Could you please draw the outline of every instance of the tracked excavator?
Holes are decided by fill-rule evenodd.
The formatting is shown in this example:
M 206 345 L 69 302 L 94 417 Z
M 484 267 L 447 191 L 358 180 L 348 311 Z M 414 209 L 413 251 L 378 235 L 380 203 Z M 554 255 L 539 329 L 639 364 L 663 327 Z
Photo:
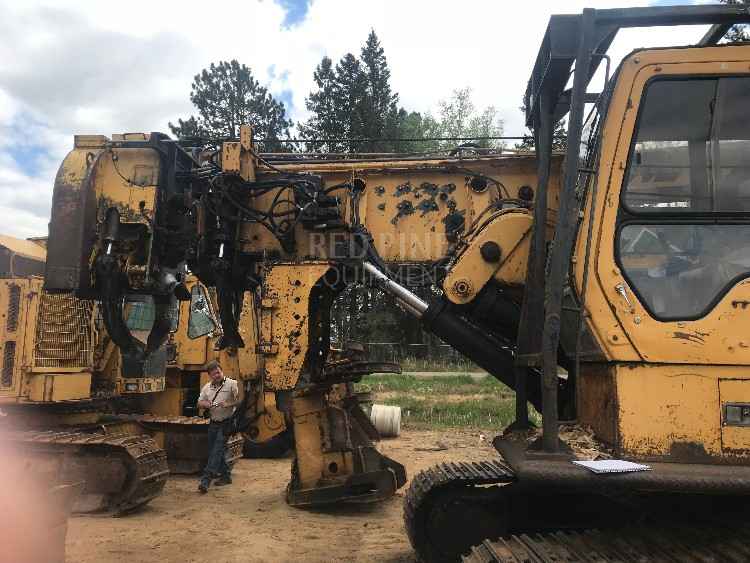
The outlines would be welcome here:
M 195 401 L 202 367 L 214 353 L 207 330 L 217 328 L 203 321 L 201 330 L 188 325 L 187 303 L 183 308 L 182 322 L 175 315 L 169 342 L 152 356 L 144 378 L 121 378 L 119 353 L 98 320 L 96 304 L 67 295 L 50 295 L 42 290 L 46 238 L 24 240 L 0 235 L 0 308 L 3 312 L 2 341 L 3 361 L 0 382 L 1 433 L 4 446 L 12 445 L 16 455 L 26 455 L 41 467 L 56 466 L 55 474 L 64 482 L 81 482 L 85 485 L 74 506 L 75 511 L 107 510 L 124 513 L 146 503 L 160 493 L 169 473 L 194 473 L 201 469 L 206 456 L 205 420 L 189 415 Z M 140 337 L 150 324 L 150 304 L 146 301 L 127 303 L 127 322 Z M 230 463 L 240 458 L 244 441 L 238 436 L 230 439 Z M 194 293 L 207 297 L 204 287 L 190 279 L 187 283 Z M 230 373 L 234 365 L 225 362 Z
M 156 323 L 145 344 L 136 341 L 125 326 L 122 305 L 124 295 L 149 295 L 166 311 L 189 271 L 217 292 L 224 348 L 240 351 L 253 344 L 239 330 L 248 292 L 256 292 L 263 392 L 293 430 L 295 453 L 286 499 L 294 506 L 373 501 L 391 496 L 407 480 L 403 466 L 377 452 L 372 431 L 357 405 L 333 389 L 380 368 L 360 356 L 336 359 L 330 353 L 330 303 L 347 283 L 375 283 L 422 324 L 516 391 L 516 420 L 494 443 L 499 456 L 481 463 L 447 463 L 414 476 L 406 496 L 405 521 L 409 537 L 421 560 L 452 562 L 478 544 L 470 556 L 485 561 L 551 561 L 609 557 L 616 560 L 746 560 L 748 520 L 750 417 L 750 347 L 746 341 L 750 239 L 750 122 L 750 45 L 719 45 L 729 26 L 750 22 L 747 6 L 733 5 L 592 10 L 551 18 L 526 93 L 527 124 L 534 130 L 535 153 L 513 155 L 461 150 L 442 156 L 350 155 L 260 154 L 250 126 L 241 126 L 239 139 L 205 139 L 198 152 L 159 133 L 112 136 L 78 136 L 56 180 L 45 288 L 101 301 L 108 331 L 135 373 L 167 337 L 166 323 Z M 695 46 L 634 51 L 610 74 L 607 50 L 620 28 L 708 24 L 711 29 Z M 600 475 L 573 463 L 579 456 L 560 420 L 589 433 L 599 455 L 646 463 L 648 471 Z M 566 154 L 552 151 L 554 124 L 568 114 Z M 608 74 L 601 92 L 587 91 L 603 60 Z M 530 428 L 529 403 L 542 414 L 542 429 Z M 436 290 L 430 301 L 418 297 L 412 288 L 422 285 Z M 580 533 L 593 528 L 614 529 L 614 533 Z

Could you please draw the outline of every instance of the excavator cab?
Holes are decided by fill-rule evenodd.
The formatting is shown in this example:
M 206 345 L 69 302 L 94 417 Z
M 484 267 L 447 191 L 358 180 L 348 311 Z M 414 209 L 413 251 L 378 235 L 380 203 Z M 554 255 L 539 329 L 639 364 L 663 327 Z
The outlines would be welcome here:
M 750 401 L 746 315 L 741 312 L 748 297 L 750 218 L 747 199 L 750 152 L 747 106 L 750 99 L 750 45 L 718 45 L 731 25 L 750 22 L 747 5 L 586 10 L 579 16 L 552 16 L 526 92 L 527 125 L 534 129 L 538 171 L 533 233 L 516 350 L 516 422 L 493 442 L 501 457 L 498 468 L 488 463 L 456 468 L 457 478 L 435 468 L 426 472 L 408 492 L 405 512 L 410 540 L 422 557 L 429 561 L 457 560 L 483 534 L 491 539 L 474 548 L 467 561 L 587 559 L 593 552 L 603 559 L 665 561 L 660 548 L 682 560 L 699 560 L 699 552 L 724 561 L 744 558 L 729 539 L 747 537 L 750 500 L 750 467 L 747 455 L 750 436 L 744 413 Z M 692 47 L 637 50 L 626 57 L 599 94 L 586 91 L 619 28 L 713 24 L 701 41 Z M 546 194 L 554 124 L 569 114 L 566 162 L 552 237 L 548 237 Z M 525 390 L 529 369 L 542 371 L 542 431 L 529 430 Z M 595 457 L 617 472 L 603 475 L 572 463 L 583 459 L 575 444 L 583 435 L 597 444 Z M 575 392 L 562 397 L 558 368 L 562 356 L 567 362 L 566 382 Z M 479 514 L 487 529 L 460 528 L 463 519 Z M 592 534 L 559 533 L 570 528 L 603 530 Z M 619 472 L 634 461 L 638 472 Z M 560 426 L 563 411 L 573 426 Z

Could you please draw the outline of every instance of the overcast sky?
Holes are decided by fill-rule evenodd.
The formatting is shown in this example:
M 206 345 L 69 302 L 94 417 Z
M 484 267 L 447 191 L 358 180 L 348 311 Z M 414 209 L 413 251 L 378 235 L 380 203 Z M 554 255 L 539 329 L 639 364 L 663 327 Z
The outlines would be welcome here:
M 0 0 L 0 217 L 4 218 L 0 233 L 24 237 L 46 235 L 54 176 L 76 133 L 106 134 L 137 131 L 168 131 L 167 123 L 192 113 L 189 95 L 192 77 L 210 63 L 235 58 L 249 66 L 259 80 L 284 102 L 294 122 L 306 119 L 304 99 L 311 90 L 313 70 L 324 55 L 336 61 L 347 52 L 358 53 L 371 27 L 378 34 L 392 70 L 391 86 L 400 94 L 400 104 L 409 110 L 432 111 L 453 89 L 471 86 L 477 106 L 496 105 L 505 123 L 505 135 L 524 134 L 519 105 L 550 13 L 578 13 L 584 6 L 598 8 L 677 3 L 666 0 L 653 1 L 567 0 L 526 2 L 510 1 L 246 0 L 231 2 L 129 0 L 124 3 L 81 0 L 76 2 Z M 622 31 L 611 52 L 615 62 L 635 47 L 694 43 L 706 28 L 691 28 Z

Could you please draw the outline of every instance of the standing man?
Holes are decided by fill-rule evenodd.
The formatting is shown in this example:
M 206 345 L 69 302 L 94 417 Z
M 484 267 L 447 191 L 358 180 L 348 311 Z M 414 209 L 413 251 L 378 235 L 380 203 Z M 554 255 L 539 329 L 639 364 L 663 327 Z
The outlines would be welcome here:
M 217 478 L 215 485 L 219 486 L 231 484 L 231 470 L 226 461 L 226 443 L 229 436 L 226 432 L 227 423 L 234 413 L 239 402 L 239 392 L 237 382 L 231 378 L 225 377 L 218 361 L 214 360 L 205 366 L 211 381 L 202 388 L 197 404 L 199 408 L 208 410 L 210 417 L 210 422 L 208 432 L 208 461 L 198 487 L 201 493 L 207 492 L 213 478 Z

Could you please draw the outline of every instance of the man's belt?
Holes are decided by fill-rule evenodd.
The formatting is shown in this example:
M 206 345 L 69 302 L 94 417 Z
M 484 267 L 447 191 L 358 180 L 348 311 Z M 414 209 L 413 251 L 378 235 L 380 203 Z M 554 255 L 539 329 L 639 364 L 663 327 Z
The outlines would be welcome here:
M 228 417 L 226 418 L 221 420 L 211 419 L 210 420 L 211 423 L 218 424 L 225 422 L 230 418 L 232 417 Z

